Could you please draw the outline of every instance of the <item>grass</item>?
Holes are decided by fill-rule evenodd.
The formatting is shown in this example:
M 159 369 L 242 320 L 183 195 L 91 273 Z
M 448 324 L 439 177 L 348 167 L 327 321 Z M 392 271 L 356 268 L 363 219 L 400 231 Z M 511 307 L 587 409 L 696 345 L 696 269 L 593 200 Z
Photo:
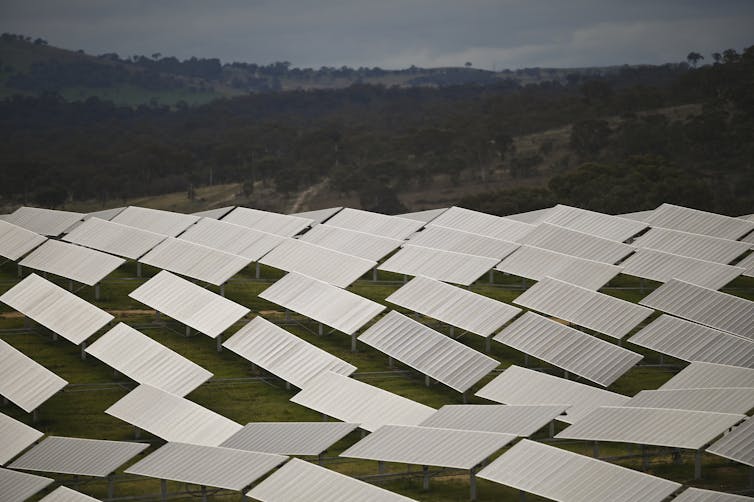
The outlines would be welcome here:
M 297 391 L 263 371 L 252 369 L 252 365 L 228 350 L 217 353 L 214 340 L 201 334 L 186 337 L 182 325 L 163 316 L 159 323 L 146 307 L 129 298 L 127 294 L 158 271 L 144 266 L 142 279 L 135 278 L 135 265 L 127 262 L 103 283 L 101 301 L 94 301 L 92 288 L 84 287 L 77 292 L 81 297 L 114 313 L 116 322 L 125 322 L 212 372 L 215 377 L 186 396 L 191 400 L 242 424 L 253 421 L 319 421 L 322 415 L 288 401 Z M 11 334 L 6 330 L 23 328 L 23 318 L 5 316 L 11 309 L 2 305 L 0 314 L 0 337 L 70 382 L 69 386 L 41 406 L 35 427 L 48 434 L 118 440 L 134 440 L 134 428 L 103 412 L 136 385 L 91 356 L 81 361 L 79 349 L 63 339 L 53 342 L 49 333 L 42 329 Z M 426 387 L 423 376 L 398 363 L 391 372 L 386 355 L 361 344 L 357 353 L 350 352 L 350 337 L 340 333 L 317 336 L 317 324 L 294 314 L 285 329 L 358 367 L 356 377 L 368 383 L 433 407 L 463 402 L 460 394 L 439 383 Z M 681 466 L 673 464 L 669 450 L 663 450 L 662 455 L 653 459 L 649 469 L 650 473 L 680 482 L 717 490 L 738 491 L 748 487 L 748 471 L 745 467 L 711 455 L 704 455 L 703 480 L 693 481 L 693 453 L 686 452 Z M 242 272 L 226 286 L 226 296 L 250 308 L 253 312 L 231 329 L 231 334 L 260 311 L 270 320 L 283 323 L 284 315 L 279 307 L 259 298 L 258 294 L 284 274 L 277 270 L 262 266 L 262 280 L 254 280 L 253 266 Z M 430 491 L 423 491 L 421 477 L 396 479 L 380 482 L 380 486 L 419 500 L 443 502 L 468 500 L 468 473 L 433 478 Z M 627 395 L 659 387 L 684 364 L 666 357 L 666 362 L 677 363 L 676 369 L 644 365 L 635 367 L 608 388 Z M 363 278 L 348 289 L 394 309 L 385 299 L 402 284 L 402 275 L 379 272 L 378 283 Z M 495 273 L 493 285 L 485 277 L 470 288 L 475 292 L 509 303 L 523 290 L 522 279 Z M 117 478 L 115 496 L 159 494 L 159 481 L 125 475 Z M 366 476 L 377 474 L 376 462 L 341 459 L 327 462 L 326 466 L 344 474 Z M 478 479 L 478 501 L 518 500 L 519 491 Z M 605 292 L 627 300 L 637 301 L 648 293 L 637 290 L 639 280 L 619 275 Z M 54 475 L 57 480 L 95 497 L 106 497 L 106 481 Z M 512 364 L 523 365 L 523 354 L 494 342 L 490 355 L 500 361 L 500 370 Z M 0 265 L 0 293 L 18 282 L 15 264 Z M 637 452 L 631 445 L 606 443 L 600 445 L 600 456 L 622 456 Z M 750 299 L 754 297 L 754 279 L 737 279 L 727 291 Z M 557 446 L 586 455 L 592 455 L 592 444 L 581 441 L 559 441 Z M 326 456 L 334 457 L 360 439 L 361 433 L 354 432 L 333 446 Z M 465 334 L 459 340 L 478 351 L 485 351 L 485 341 L 477 335 Z M 12 404 L 3 407 L 2 412 L 30 424 L 31 417 Z M 629 348 L 645 355 L 645 362 L 657 363 L 659 355 L 624 342 Z M 420 467 L 387 463 L 387 472 L 405 473 L 407 469 L 417 472 Z M 419 320 L 444 333 L 450 332 L 447 325 L 419 316 Z M 621 465 L 641 470 L 639 457 L 616 461 Z M 239 500 L 238 494 L 222 492 L 213 494 L 212 500 Z M 161 440 L 143 432 L 140 437 L 152 445 L 147 454 L 161 444 Z M 475 391 L 497 375 L 493 372 L 473 387 Z M 185 484 L 170 482 L 169 491 L 186 490 Z M 537 361 L 537 366 L 560 375 L 561 371 Z M 194 500 L 195 492 L 174 500 Z M 483 399 L 471 396 L 471 403 L 486 403 Z M 546 439 L 546 430 L 536 434 L 536 439 Z M 527 500 L 545 500 L 529 495 Z

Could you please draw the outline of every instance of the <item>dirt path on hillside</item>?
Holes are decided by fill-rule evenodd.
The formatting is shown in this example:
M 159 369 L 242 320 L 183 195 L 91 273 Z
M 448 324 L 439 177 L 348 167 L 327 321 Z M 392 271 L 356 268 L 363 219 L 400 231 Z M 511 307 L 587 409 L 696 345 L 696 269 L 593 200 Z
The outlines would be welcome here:
M 287 213 L 289 214 L 299 212 L 301 212 L 301 210 L 308 201 L 318 195 L 325 187 L 330 179 L 326 178 L 318 184 L 311 186 L 303 191 L 298 195 Z

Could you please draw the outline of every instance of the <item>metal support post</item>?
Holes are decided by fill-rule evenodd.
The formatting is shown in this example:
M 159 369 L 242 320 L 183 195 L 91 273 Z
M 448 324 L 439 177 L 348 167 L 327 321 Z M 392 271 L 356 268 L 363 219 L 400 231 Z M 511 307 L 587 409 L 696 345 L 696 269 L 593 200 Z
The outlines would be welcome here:
M 425 466 L 422 466 L 423 474 L 423 490 L 427 491 L 428 489 L 429 491 L 429 479 L 430 481 L 429 472 L 429 468 L 427 465 L 423 465 Z
M 519 490 L 519 498 L 520 502 L 526 502 L 527 498 L 526 496 L 526 492 L 522 490 Z
M 58 339 L 58 334 L 56 332 L 52 332 L 52 337 L 51 335 L 52 341 L 57 341 Z
M 323 465 L 324 455 L 325 452 L 323 452 L 318 454 L 317 462 L 319 466 Z
M 702 475 L 702 459 L 703 449 L 698 449 L 695 453 L 694 479 L 697 480 L 701 479 Z
M 86 351 L 85 353 L 86 346 L 86 342 L 82 342 L 80 346 L 80 356 L 82 361 L 85 360 L 86 360 Z
M 260 263 L 258 262 L 256 262 L 255 267 L 255 277 L 256 279 L 260 279 L 261 274 L 260 273 Z
M 565 370 L 564 371 L 564 377 L 565 379 L 569 379 L 569 372 Z
M 94 285 L 95 300 L 99 301 L 101 298 L 101 288 L 99 283 L 98 283 Z
M 385 474 L 385 462 L 383 461 L 378 461 L 378 473 L 381 474 Z
M 408 279 L 407 280 L 407 276 L 405 273 L 403 276 L 403 282 L 406 283 Z
M 134 426 L 134 439 L 136 440 L 140 439 L 141 435 L 141 431 L 139 427 Z
M 31 320 L 28 316 L 24 316 L 24 327 L 25 329 L 29 329 L 32 327 L 31 324 Z
M 353 352 L 353 353 L 357 352 L 357 338 L 355 333 L 351 335 L 351 352 Z
M 318 326 L 318 334 L 319 336 L 323 336 L 324 332 L 323 324 L 321 323 L 319 323 Z
M 474 467 L 470 471 L 470 500 L 472 501 L 476 501 L 477 497 L 477 491 L 476 478 L 475 474 L 476 472 Z
M 186 337 L 190 337 L 191 335 L 191 327 L 187 325 L 185 327 L 185 335 Z
M 467 390 L 462 393 L 462 403 L 464 404 L 468 404 L 468 395 L 469 391 Z
M 555 433 L 555 420 L 552 420 L 549 424 L 549 437 L 552 438 L 554 437 Z
M 425 385 L 426 387 L 430 387 L 431 383 L 431 379 L 429 375 L 425 375 Z
M 39 418 L 38 409 L 34 409 L 32 413 L 32 423 L 37 423 Z
M 112 474 L 109 474 L 107 478 L 108 481 L 107 496 L 108 499 L 111 500 L 114 498 L 114 478 Z
M 454 326 L 450 326 L 449 335 L 451 338 L 454 337 Z
M 23 274 L 22 269 L 22 267 L 19 263 L 18 268 L 18 278 L 22 278 Z
M 524 365 L 525 367 L 529 367 L 529 356 L 528 354 L 524 354 Z
M 69 280 L 69 291 L 71 291 L 71 293 L 74 289 L 74 285 L 73 280 Z
M 324 422 L 328 422 L 328 416 L 324 413 L 322 413 L 322 421 Z
M 286 390 L 291 390 L 291 383 L 287 381 L 286 380 L 285 385 Z
M 216 349 L 218 353 L 222 352 L 223 346 L 222 347 L 223 340 L 222 335 L 219 335 L 216 339 Z
M 392 357 L 390 356 L 388 356 L 388 367 L 392 369 L 394 368 L 394 361 Z
M 207 491 L 206 486 L 202 485 L 201 488 L 201 498 L 202 502 L 207 502 Z
M 163 480 L 160 480 L 161 490 L 161 500 L 166 502 L 167 498 L 167 482 L 165 479 L 161 479 Z
M 645 445 L 641 445 L 642 466 L 642 470 L 644 470 L 644 471 L 648 470 L 648 457 L 647 446 Z
M 225 297 L 225 283 L 222 283 L 220 287 L 220 295 L 223 297 Z
M 372 280 L 373 282 L 377 282 L 378 278 L 377 268 L 375 266 L 372 270 Z
M 490 284 L 494 284 L 494 269 L 491 269 L 489 272 L 489 282 Z
M 136 276 L 137 278 L 141 278 L 142 276 L 142 266 L 141 262 L 136 261 Z
M 286 308 L 284 311 L 284 317 L 285 321 L 290 321 L 290 311 Z
M 2 406 L 7 406 L 9 403 L 9 399 L 3 396 L 2 399 Z
M 599 445 L 598 441 L 594 441 L 593 444 L 593 456 L 595 459 L 599 458 Z
M 492 336 L 491 335 L 485 338 L 485 349 L 486 353 L 490 353 L 491 351 L 491 340 Z
M 659 359 L 659 363 L 660 365 L 664 365 L 664 355 L 661 353 L 660 352 Z

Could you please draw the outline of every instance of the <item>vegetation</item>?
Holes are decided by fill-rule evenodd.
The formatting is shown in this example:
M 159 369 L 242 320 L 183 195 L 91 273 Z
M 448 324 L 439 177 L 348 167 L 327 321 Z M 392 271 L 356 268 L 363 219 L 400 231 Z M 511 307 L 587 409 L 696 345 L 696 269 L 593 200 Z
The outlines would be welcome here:
M 4 78 L 29 90 L 0 101 L 0 132 L 6 140 L 0 144 L 0 204 L 10 209 L 21 203 L 59 207 L 97 199 L 101 207 L 121 205 L 135 198 L 171 192 L 193 193 L 205 186 L 234 182 L 245 203 L 273 210 L 271 192 L 288 199 L 320 183 L 330 205 L 354 205 L 389 212 L 457 203 L 499 214 L 542 207 L 556 201 L 608 212 L 649 209 L 664 201 L 730 214 L 751 212 L 753 122 L 750 91 L 754 78 L 754 48 L 739 53 L 728 49 L 710 66 L 693 57 L 688 65 L 620 69 L 597 78 L 526 69 L 540 80 L 526 85 L 508 77 L 459 85 L 411 87 L 355 83 L 345 88 L 247 94 L 192 107 L 184 100 L 172 108 L 155 100 L 131 108 L 95 96 L 73 101 L 65 99 L 85 90 L 136 88 L 153 87 L 188 96 L 190 88 L 199 101 L 217 97 L 227 71 L 243 70 L 283 79 L 303 71 L 281 62 L 265 66 L 192 59 L 98 57 L 69 53 L 46 63 L 43 58 Z M 45 45 L 14 39 L 0 42 L 39 50 L 62 51 Z M 18 58 L 1 66 L 22 66 Z

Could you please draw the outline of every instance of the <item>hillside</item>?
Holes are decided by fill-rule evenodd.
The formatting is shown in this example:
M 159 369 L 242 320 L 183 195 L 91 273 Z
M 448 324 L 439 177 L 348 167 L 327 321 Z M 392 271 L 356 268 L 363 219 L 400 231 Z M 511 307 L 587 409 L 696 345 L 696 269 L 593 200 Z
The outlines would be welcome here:
M 0 38 L 0 98 L 20 94 L 37 94 L 41 92 L 56 92 L 68 101 L 84 101 L 92 96 L 121 105 L 135 106 L 140 104 L 177 106 L 202 104 L 221 98 L 228 98 L 249 93 L 306 90 L 342 89 L 355 84 L 407 87 L 438 87 L 464 85 L 503 86 L 512 87 L 554 82 L 561 84 L 574 84 L 596 78 L 617 78 L 625 83 L 656 84 L 686 71 L 686 64 L 674 64 L 661 67 L 645 66 L 619 66 L 587 68 L 528 68 L 495 72 L 470 67 L 426 68 L 411 67 L 407 69 L 393 70 L 374 68 L 323 67 L 318 69 L 293 67 L 289 62 L 276 62 L 264 65 L 243 62 L 221 63 L 219 59 L 202 59 L 192 58 L 182 61 L 156 53 L 151 56 L 120 57 L 116 54 L 93 55 L 51 46 L 45 40 L 4 33 Z

